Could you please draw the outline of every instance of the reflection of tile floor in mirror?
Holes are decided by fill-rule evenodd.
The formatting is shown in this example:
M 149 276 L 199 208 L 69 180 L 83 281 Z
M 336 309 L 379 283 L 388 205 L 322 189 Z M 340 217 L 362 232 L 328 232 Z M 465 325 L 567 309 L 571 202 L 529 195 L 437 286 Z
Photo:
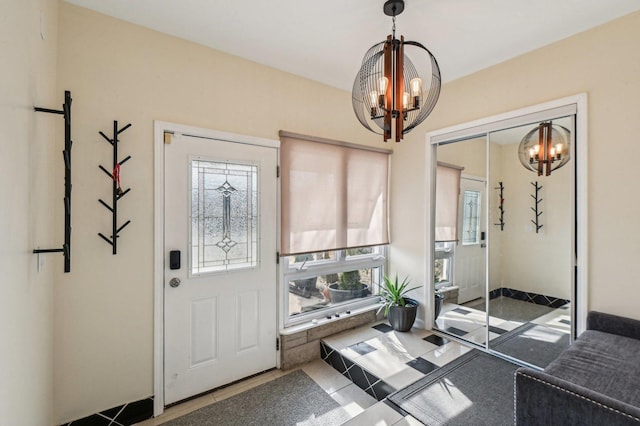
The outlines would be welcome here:
M 571 329 L 571 314 L 568 304 L 556 309 L 504 297 L 499 297 L 490 301 L 489 332 L 489 339 L 492 340 L 505 332 L 510 331 L 527 322 L 543 325 L 569 334 Z M 484 326 L 486 322 L 485 299 L 478 299 L 462 305 L 450 303 L 445 303 L 436 322 L 436 328 L 474 343 L 484 344 L 486 340 L 486 330 Z

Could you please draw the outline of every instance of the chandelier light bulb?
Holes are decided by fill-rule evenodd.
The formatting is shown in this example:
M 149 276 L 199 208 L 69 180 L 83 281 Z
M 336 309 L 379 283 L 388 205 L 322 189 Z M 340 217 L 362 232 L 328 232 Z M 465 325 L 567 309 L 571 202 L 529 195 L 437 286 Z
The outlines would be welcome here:
M 371 91 L 370 93 L 370 97 L 371 105 L 376 106 L 378 102 L 378 93 L 375 91 Z
M 387 77 L 380 77 L 378 81 L 378 86 L 379 92 L 381 95 L 385 95 L 388 87 L 389 81 Z
M 410 82 L 411 92 L 413 97 L 416 97 L 421 95 L 422 91 L 422 79 L 420 78 L 413 78 Z
M 409 108 L 410 96 L 408 92 L 404 92 L 403 95 L 403 109 L 405 109 L 405 110 Z
M 562 154 L 562 145 L 563 144 L 559 143 L 557 144 L 556 145 L 556 155 L 560 157 Z

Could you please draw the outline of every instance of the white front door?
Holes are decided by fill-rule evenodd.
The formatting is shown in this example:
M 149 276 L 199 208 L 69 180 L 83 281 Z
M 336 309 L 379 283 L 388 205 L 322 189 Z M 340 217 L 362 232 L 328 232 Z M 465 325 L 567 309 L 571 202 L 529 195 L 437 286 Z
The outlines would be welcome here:
M 273 148 L 176 134 L 165 147 L 165 204 L 164 241 L 165 255 L 164 280 L 164 403 L 169 404 L 276 366 L 277 299 L 276 242 L 276 227 L 277 149 Z
M 485 296 L 486 251 L 485 230 L 485 181 L 480 178 L 473 178 L 462 176 L 460 182 L 459 217 L 460 240 L 455 252 L 454 273 L 455 281 L 459 288 L 459 298 L 458 303 L 463 303 Z

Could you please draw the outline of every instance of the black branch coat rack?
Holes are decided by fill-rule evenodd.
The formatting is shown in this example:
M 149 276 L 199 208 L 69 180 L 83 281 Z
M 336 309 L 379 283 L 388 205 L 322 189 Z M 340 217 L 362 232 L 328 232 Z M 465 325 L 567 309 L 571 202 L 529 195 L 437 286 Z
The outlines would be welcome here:
M 539 230 L 544 226 L 540 222 L 539 218 L 543 212 L 539 210 L 539 205 L 543 200 L 540 196 L 540 190 L 544 187 L 541 185 L 539 185 L 537 181 L 535 182 L 529 182 L 534 186 L 535 190 L 535 195 L 530 195 L 534 200 L 534 207 L 531 207 L 531 210 L 535 213 L 534 220 L 530 221 L 535 225 L 536 229 L 536 233 L 539 233 Z
M 61 110 L 47 109 L 49 108 L 34 107 L 34 111 L 56 114 L 64 116 L 65 128 L 65 147 L 63 151 L 64 164 L 65 168 L 64 191 L 64 195 L 65 223 L 64 228 L 65 240 L 62 248 L 44 249 L 36 249 L 32 252 L 37 254 L 44 253 L 54 253 L 59 252 L 63 253 L 64 259 L 64 272 L 67 273 L 71 271 L 71 193 L 72 189 L 71 178 L 71 150 L 72 146 L 71 133 L 71 108 L 72 100 L 70 91 L 65 91 L 65 100 Z
M 120 233 L 131 221 L 127 220 L 124 224 L 118 227 L 118 201 L 132 190 L 128 187 L 124 192 L 120 186 L 119 178 L 120 172 L 120 166 L 129 160 L 131 156 L 126 157 L 119 162 L 118 155 L 119 134 L 130 128 L 131 124 L 127 124 L 123 128 L 119 129 L 117 120 L 113 121 L 113 138 L 109 138 L 101 131 L 98 132 L 104 139 L 112 145 L 113 149 L 113 170 L 109 171 L 101 165 L 98 167 L 106 174 L 107 174 L 112 182 L 112 204 L 110 205 L 101 199 L 97 200 L 112 213 L 112 233 L 110 237 L 106 237 L 103 233 L 97 233 L 100 237 L 112 246 L 112 254 L 117 255 L 117 239 Z
M 498 190 L 499 196 L 499 202 L 498 209 L 500 213 L 498 223 L 493 224 L 496 226 L 500 226 L 502 232 L 504 229 L 505 224 L 504 217 L 504 212 L 505 214 L 504 205 L 504 196 L 503 194 L 504 190 L 504 186 L 502 181 L 500 181 L 499 186 L 494 188 L 494 189 Z

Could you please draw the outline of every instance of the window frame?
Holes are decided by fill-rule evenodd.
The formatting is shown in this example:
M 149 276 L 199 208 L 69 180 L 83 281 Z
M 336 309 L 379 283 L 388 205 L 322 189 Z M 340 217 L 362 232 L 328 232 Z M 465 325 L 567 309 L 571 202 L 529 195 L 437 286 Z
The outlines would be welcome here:
M 378 246 L 370 246 L 375 248 L 374 253 L 351 256 L 345 255 L 348 249 L 338 250 L 330 250 L 335 253 L 335 259 L 325 259 L 302 262 L 290 263 L 289 259 L 296 255 L 279 257 L 280 267 L 280 281 L 279 288 L 281 292 L 282 311 L 282 327 L 286 328 L 320 319 L 350 310 L 377 306 L 381 298 L 374 292 L 368 297 L 355 299 L 333 306 L 329 305 L 319 309 L 292 315 L 289 311 L 289 281 L 302 280 L 323 275 L 336 274 L 343 272 L 355 270 L 381 268 L 377 281 L 372 277 L 373 286 L 380 285 L 387 269 L 387 244 Z M 300 265 L 305 265 L 300 269 Z
M 434 286 L 436 290 L 446 287 L 453 286 L 454 280 L 454 273 L 455 249 L 456 245 L 455 242 L 449 241 L 442 241 L 440 242 L 436 241 L 434 248 L 434 261 L 441 259 L 445 259 L 449 260 L 447 270 L 449 279 L 446 281 L 441 281 L 436 284 L 434 278 Z M 433 269 L 435 272 L 435 264 Z M 438 245 L 443 245 L 439 248 Z

